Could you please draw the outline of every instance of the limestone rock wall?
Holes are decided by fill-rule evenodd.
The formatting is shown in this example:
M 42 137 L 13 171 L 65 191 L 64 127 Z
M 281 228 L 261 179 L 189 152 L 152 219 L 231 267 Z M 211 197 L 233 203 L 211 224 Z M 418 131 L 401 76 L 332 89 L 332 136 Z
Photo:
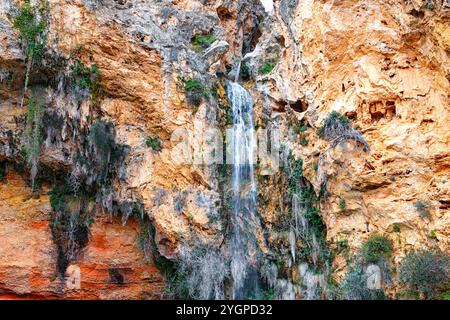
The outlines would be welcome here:
M 22 1 L 6 0 L 0 6 L 0 160 L 7 165 L 7 174 L 0 184 L 0 237 L 6 245 L 0 247 L 0 298 L 163 298 L 164 275 L 158 271 L 155 262 L 147 262 L 138 246 L 140 228 L 136 218 L 122 220 L 124 204 L 140 202 L 154 227 L 155 251 L 164 258 L 175 260 L 181 248 L 207 242 L 219 248 L 227 234 L 227 189 L 219 166 L 200 164 L 194 160 L 179 164 L 171 155 L 186 130 L 198 133 L 191 137 L 191 156 L 201 157 L 207 154 L 203 134 L 206 127 L 223 127 L 227 120 L 226 98 L 223 86 L 227 79 L 234 79 L 240 60 L 245 63 L 247 75 L 240 78 L 255 100 L 256 123 L 259 128 L 281 129 L 282 143 L 303 159 L 304 176 L 318 193 L 324 183 L 328 194 L 320 203 L 320 214 L 326 225 L 328 245 L 334 249 L 339 241 L 347 240 L 352 252 L 356 252 L 366 238 L 374 232 L 387 234 L 394 244 L 394 264 L 410 249 L 436 245 L 445 251 L 449 251 L 450 193 L 449 141 L 450 43 L 450 3 L 445 0 L 367 0 L 363 1 L 289 0 L 274 1 L 274 10 L 267 13 L 257 0 L 175 1 L 149 1 L 49 0 L 47 47 L 42 64 L 34 66 L 30 75 L 30 86 L 44 86 L 47 113 L 60 120 L 53 131 L 47 133 L 39 159 L 41 171 L 72 173 L 77 170 L 76 159 L 95 118 L 113 123 L 116 143 L 127 147 L 128 153 L 110 186 L 111 196 L 104 205 L 96 207 L 88 243 L 78 258 L 68 266 L 67 275 L 81 270 L 81 290 L 70 290 L 57 276 L 57 252 L 49 224 L 52 216 L 47 192 L 52 186 L 48 180 L 36 200 L 27 183 L 27 171 L 21 152 L 26 139 L 26 107 L 20 107 L 27 64 L 17 32 L 12 26 L 10 16 Z M 270 177 L 269 165 L 259 169 L 259 207 L 269 245 L 280 245 L 282 241 L 269 232 L 279 213 L 283 190 L 278 172 Z M 315 133 L 332 110 L 346 115 L 367 141 L 371 151 L 365 153 L 351 143 L 333 147 Z M 89 66 L 97 65 L 101 75 L 99 97 L 81 99 L 62 89 L 70 74 L 70 65 L 78 60 Z M 185 79 L 197 79 L 210 93 L 195 107 L 189 103 L 184 87 Z M 198 48 L 193 43 L 196 35 L 213 35 L 217 41 L 207 48 Z M 333 262 L 337 277 L 341 278 L 346 268 L 345 258 L 340 253 Z M 418 200 L 427 203 L 430 217 L 422 217 L 414 205 Z M 152 150 L 146 143 L 150 136 L 161 140 L 161 150 Z M 264 75 L 261 70 L 269 62 L 275 67 Z M 302 122 L 307 130 L 299 134 L 294 128 Z M 345 209 L 338 205 L 343 198 Z

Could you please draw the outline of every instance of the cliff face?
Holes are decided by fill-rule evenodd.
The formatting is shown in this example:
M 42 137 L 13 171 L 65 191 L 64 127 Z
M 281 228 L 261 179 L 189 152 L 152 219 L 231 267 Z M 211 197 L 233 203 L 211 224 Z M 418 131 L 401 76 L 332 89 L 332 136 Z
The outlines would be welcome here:
M 426 9 L 424 1 L 343 1 L 336 3 L 321 1 L 301 1 L 295 8 L 284 14 L 291 16 L 289 25 L 281 25 L 265 37 L 284 37 L 286 46 L 273 73 L 262 78 L 267 81 L 270 100 L 280 106 L 291 104 L 294 116 L 300 120 L 304 119 L 309 127 L 304 134 L 309 140 L 308 146 L 299 147 L 295 137 L 290 140 L 304 160 L 304 174 L 318 191 L 325 180 L 329 197 L 320 205 L 327 228 L 327 239 L 333 243 L 347 239 L 351 248 L 356 249 L 371 232 L 388 233 L 394 242 L 396 261 L 407 250 L 428 245 L 437 245 L 448 251 L 449 191 L 448 181 L 449 139 L 449 67 L 447 33 L 443 25 L 448 24 L 449 8 L 447 3 L 437 3 L 433 10 Z M 362 133 L 370 148 L 370 153 L 362 152 L 349 145 L 334 148 L 317 137 L 314 131 L 331 111 L 337 111 L 351 119 L 354 127 Z M 421 217 L 414 205 L 419 200 L 428 201 L 430 218 Z M 279 5 L 279 20 L 283 20 L 283 5 Z M 346 208 L 338 207 L 342 198 Z
M 279 133 L 283 151 L 301 162 L 301 187 L 322 196 L 314 202 L 325 229 L 324 245 L 335 254 L 317 277 L 306 271 L 318 262 L 313 253 L 305 253 L 308 264 L 293 268 L 302 240 L 291 237 L 290 222 L 283 220 L 287 212 L 295 211 L 289 187 L 290 162 L 278 170 L 269 159 L 259 159 L 258 174 L 258 210 L 263 224 L 256 237 L 266 260 L 261 268 L 276 271 L 265 278 L 278 298 L 319 298 L 309 291 L 310 283 L 323 285 L 326 275 L 341 281 L 348 268 L 348 256 L 356 253 L 371 233 L 385 234 L 393 242 L 392 267 L 411 249 L 437 246 L 448 253 L 450 213 L 449 119 L 450 65 L 450 3 L 446 1 L 358 1 L 290 0 L 274 1 L 274 11 L 266 12 L 259 1 L 195 0 L 135 1 L 65 0 L 31 1 L 36 18 L 45 21 L 45 47 L 40 56 L 31 60 L 14 20 L 25 2 L 8 0 L 0 5 L 0 224 L 0 298 L 142 299 L 173 297 L 170 281 L 173 263 L 201 270 L 204 284 L 228 275 L 226 271 L 208 276 L 210 270 L 186 252 L 208 252 L 204 256 L 221 266 L 229 230 L 230 167 L 219 164 L 203 163 L 211 155 L 209 129 L 216 128 L 222 134 L 229 123 L 230 108 L 224 88 L 227 81 L 237 78 L 253 96 L 256 127 Z M 333 110 L 347 117 L 364 140 L 337 142 L 317 133 Z M 385 286 L 391 297 L 402 288 L 395 281 Z M 194 292 L 196 297 L 210 298 L 214 295 Z M 340 250 L 344 242 L 349 251 Z

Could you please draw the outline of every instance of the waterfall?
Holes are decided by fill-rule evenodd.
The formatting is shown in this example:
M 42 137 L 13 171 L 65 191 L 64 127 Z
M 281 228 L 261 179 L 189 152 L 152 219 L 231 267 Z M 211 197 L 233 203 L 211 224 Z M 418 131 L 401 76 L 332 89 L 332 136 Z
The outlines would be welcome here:
M 233 116 L 233 127 L 231 131 L 229 146 L 233 166 L 232 179 L 232 202 L 231 225 L 230 252 L 231 256 L 232 294 L 232 299 L 244 299 L 257 294 L 259 278 L 257 270 L 257 265 L 259 249 L 256 236 L 260 225 L 256 210 L 256 182 L 254 174 L 254 167 L 256 163 L 256 141 L 253 118 L 253 100 L 249 93 L 238 83 L 234 82 L 227 85 L 227 96 L 232 108 Z

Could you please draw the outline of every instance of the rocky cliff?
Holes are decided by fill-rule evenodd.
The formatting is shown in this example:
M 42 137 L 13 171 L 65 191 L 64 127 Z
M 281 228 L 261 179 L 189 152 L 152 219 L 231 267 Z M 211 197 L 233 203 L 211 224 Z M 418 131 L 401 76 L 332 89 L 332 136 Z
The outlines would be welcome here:
M 360 263 L 365 272 L 374 266 L 382 268 L 382 290 L 389 298 L 402 298 L 405 284 L 397 279 L 397 270 L 406 253 L 428 247 L 449 254 L 450 192 L 449 116 L 450 98 L 450 2 L 446 0 L 286 0 L 274 1 L 271 11 L 256 0 L 174 0 L 152 1 L 124 0 L 55 0 L 25 1 L 5 0 L 0 5 L 0 236 L 0 298 L 66 299 L 96 299 L 229 298 L 228 246 L 230 225 L 231 165 L 208 160 L 219 152 L 210 148 L 210 141 L 223 136 L 232 122 L 230 103 L 226 93 L 227 82 L 238 80 L 254 98 L 255 127 L 278 137 L 279 157 L 260 156 L 256 169 L 260 226 L 254 228 L 260 259 L 262 297 L 288 299 L 351 298 L 343 288 L 370 236 L 379 235 L 390 241 L 389 256 Z

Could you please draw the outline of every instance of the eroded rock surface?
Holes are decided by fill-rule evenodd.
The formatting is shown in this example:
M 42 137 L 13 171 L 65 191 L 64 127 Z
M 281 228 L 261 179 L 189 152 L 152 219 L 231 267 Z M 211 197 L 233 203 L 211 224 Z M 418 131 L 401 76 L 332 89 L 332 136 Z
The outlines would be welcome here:
M 47 0 L 47 45 L 42 61 L 31 68 L 29 88 L 44 88 L 45 113 L 42 146 L 40 150 L 38 178 L 45 182 L 41 190 L 30 190 L 23 150 L 27 142 L 27 108 L 32 94 L 25 94 L 25 107 L 21 107 L 27 63 L 17 30 L 12 27 L 11 17 L 23 1 L 6 0 L 0 6 L 0 170 L 7 162 L 7 177 L 0 182 L 0 240 L 0 298 L 148 299 L 164 297 L 164 271 L 157 270 L 155 258 L 177 261 L 181 251 L 208 245 L 223 253 L 229 230 L 229 167 L 203 164 L 199 159 L 209 156 L 207 128 L 217 128 L 221 133 L 229 123 L 229 110 L 224 85 L 238 77 L 255 100 L 255 122 L 258 128 L 281 131 L 281 144 L 302 162 L 303 183 L 317 193 L 326 192 L 317 205 L 325 225 L 327 246 L 335 250 L 344 240 L 355 254 L 371 233 L 382 233 L 394 242 L 393 265 L 412 249 L 436 246 L 448 252 L 450 212 L 449 120 L 450 64 L 450 6 L 447 1 L 362 1 L 288 0 L 274 1 L 274 10 L 266 13 L 259 0 L 220 1 L 179 0 L 149 1 Z M 258 169 L 259 210 L 265 235 L 257 234 L 262 252 L 272 264 L 265 269 L 274 277 L 289 274 L 272 286 L 279 298 L 318 298 L 311 291 L 326 282 L 323 275 L 315 275 L 306 263 L 297 268 L 291 267 L 298 243 L 281 215 L 288 208 L 282 199 L 287 194 L 284 168 L 273 168 L 271 161 L 263 158 Z M 64 269 L 68 278 L 80 271 L 80 289 L 69 289 L 58 273 L 58 249 L 51 232 L 55 215 L 46 192 L 68 177 L 83 177 L 93 218 L 87 244 Z M 115 147 L 126 150 L 118 163 L 110 164 L 107 183 L 89 174 L 89 164 L 79 160 L 90 152 L 89 135 L 93 126 L 98 121 L 112 122 Z M 316 134 L 332 110 L 345 115 L 364 138 L 371 150 L 364 150 L 352 141 L 336 145 Z M 74 92 L 72 68 L 77 60 L 100 71 L 99 93 Z M 153 261 L 148 261 L 138 244 L 142 227 L 137 220 L 144 218 L 155 229 L 152 238 Z M 340 250 L 332 263 L 336 278 L 341 280 L 347 268 L 345 255 Z M 190 78 L 203 86 L 198 103 L 192 104 L 185 85 Z M 178 162 L 172 153 L 190 132 L 187 161 Z M 421 215 L 417 202 L 425 204 L 428 215 Z M 198 35 L 213 42 L 199 45 Z M 304 280 L 306 293 L 295 286 Z M 394 284 L 391 295 L 399 288 Z M 25 180 L 15 171 L 22 171 Z

